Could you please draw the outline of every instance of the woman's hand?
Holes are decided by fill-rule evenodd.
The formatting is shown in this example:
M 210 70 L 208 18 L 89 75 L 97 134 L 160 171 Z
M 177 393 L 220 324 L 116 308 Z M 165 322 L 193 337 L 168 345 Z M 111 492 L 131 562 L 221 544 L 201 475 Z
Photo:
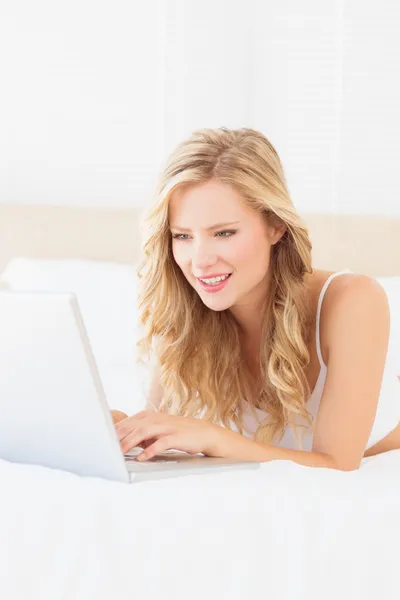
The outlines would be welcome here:
M 111 414 L 114 424 L 115 425 L 121 421 L 129 417 L 127 414 L 121 411 L 117 410 L 110 410 Z M 152 443 L 152 440 L 148 440 L 146 441 L 141 442 L 143 443 L 137 444 L 143 448 L 145 448 Z
M 211 456 L 223 456 L 222 451 L 223 446 L 229 436 L 242 436 L 210 422 L 195 418 L 175 416 L 146 410 L 117 422 L 116 427 L 122 450 L 124 454 L 134 447 L 141 446 L 146 449 L 137 456 L 137 460 L 146 460 L 161 452 L 171 449 L 179 450 L 192 454 L 202 453 Z

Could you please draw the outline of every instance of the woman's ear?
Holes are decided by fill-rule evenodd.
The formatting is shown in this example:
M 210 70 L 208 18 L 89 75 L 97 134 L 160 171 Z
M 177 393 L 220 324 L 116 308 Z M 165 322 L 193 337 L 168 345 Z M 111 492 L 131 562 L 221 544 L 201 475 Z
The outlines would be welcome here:
M 287 230 L 287 228 L 285 224 L 280 224 L 280 225 L 273 227 L 270 228 L 271 234 L 270 232 L 271 245 L 275 245 L 281 238 L 285 233 Z
M 287 230 L 287 226 L 285 222 L 274 213 L 270 212 L 267 216 L 267 220 L 268 234 L 271 245 L 275 245 L 281 238 Z

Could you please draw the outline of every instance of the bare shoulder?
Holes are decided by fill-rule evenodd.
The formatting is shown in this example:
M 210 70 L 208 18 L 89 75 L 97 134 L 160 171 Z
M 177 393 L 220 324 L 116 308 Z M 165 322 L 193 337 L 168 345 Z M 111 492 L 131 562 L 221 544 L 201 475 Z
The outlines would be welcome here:
M 377 300 L 387 300 L 386 292 L 380 283 L 374 278 L 364 274 L 349 273 L 345 273 L 332 279 L 325 293 L 324 299 L 325 309 L 325 316 L 327 317 L 332 314 L 339 305 L 345 304 L 349 306 L 354 305 L 359 301 L 363 299 L 365 302 Z M 329 273 L 325 280 L 329 277 Z
M 385 318 L 388 310 L 388 300 L 385 290 L 377 280 L 365 274 L 351 273 L 344 273 L 333 278 L 325 292 L 321 308 L 320 319 L 320 337 L 322 356 L 327 365 L 331 335 L 336 326 L 338 315 L 350 320 L 359 313 L 361 307 L 366 310 L 377 309 L 377 317 Z M 335 271 L 314 270 L 310 293 L 312 297 L 315 313 L 317 309 L 318 299 L 325 283 Z

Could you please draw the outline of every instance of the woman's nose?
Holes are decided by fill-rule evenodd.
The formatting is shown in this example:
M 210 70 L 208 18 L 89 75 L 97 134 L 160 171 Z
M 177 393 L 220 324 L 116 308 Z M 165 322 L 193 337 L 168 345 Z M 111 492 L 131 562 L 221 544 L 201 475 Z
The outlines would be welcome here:
M 192 261 L 194 269 L 197 272 L 201 271 L 215 264 L 216 260 L 216 256 L 212 249 L 203 244 L 204 245 L 199 244 L 193 247 Z

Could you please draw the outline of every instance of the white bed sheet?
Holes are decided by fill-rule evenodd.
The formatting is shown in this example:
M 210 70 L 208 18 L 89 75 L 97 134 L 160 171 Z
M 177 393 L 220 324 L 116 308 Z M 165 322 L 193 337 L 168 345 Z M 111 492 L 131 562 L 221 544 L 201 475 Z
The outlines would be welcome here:
M 262 465 L 259 471 L 234 471 L 128 484 L 78 476 L 45 467 L 11 463 L 0 459 L 1 500 L 0 523 L 0 589 L 2 598 L 40 600 L 166 599 L 183 600 L 243 600 L 249 598 L 272 598 L 276 600 L 398 599 L 400 595 L 399 559 L 400 521 L 400 450 L 365 459 L 359 471 L 347 472 L 304 467 L 289 461 L 273 461 Z

